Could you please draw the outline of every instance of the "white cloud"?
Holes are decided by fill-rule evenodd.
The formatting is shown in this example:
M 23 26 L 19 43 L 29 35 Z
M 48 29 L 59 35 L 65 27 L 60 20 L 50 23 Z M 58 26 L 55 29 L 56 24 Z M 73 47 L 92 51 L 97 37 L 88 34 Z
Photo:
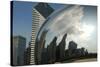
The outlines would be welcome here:
M 60 35 L 61 33 L 61 35 L 66 33 L 67 31 L 68 34 L 72 34 L 79 33 L 79 30 L 81 32 L 79 28 L 80 27 L 80 23 L 81 19 L 83 16 L 83 7 L 78 6 L 74 6 L 69 9 L 64 11 L 61 12 L 63 13 L 60 13 L 57 17 L 53 18 L 55 19 L 54 24 L 53 22 L 51 26 L 49 26 L 51 32 L 55 32 L 59 34 Z

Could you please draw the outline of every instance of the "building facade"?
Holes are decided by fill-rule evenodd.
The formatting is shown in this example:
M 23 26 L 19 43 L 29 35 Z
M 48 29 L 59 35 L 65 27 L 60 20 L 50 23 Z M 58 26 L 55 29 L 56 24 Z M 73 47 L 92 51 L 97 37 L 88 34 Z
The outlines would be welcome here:
M 31 46 L 31 55 L 30 64 L 40 64 L 41 59 L 41 55 L 42 49 L 40 46 L 42 45 L 35 43 L 36 41 L 36 37 L 39 30 L 48 16 L 54 11 L 47 3 L 39 3 L 33 8 L 32 13 L 32 33 Z M 36 60 L 36 61 L 35 62 L 35 60 Z
M 21 36 L 14 36 L 13 39 L 13 65 L 24 65 L 24 55 L 26 44 L 26 38 L 25 38 Z
M 31 46 L 31 42 L 29 42 L 29 46 L 25 49 L 24 60 L 24 64 L 26 65 L 30 65 L 30 56 L 31 54 L 30 53 L 31 49 L 30 44 Z

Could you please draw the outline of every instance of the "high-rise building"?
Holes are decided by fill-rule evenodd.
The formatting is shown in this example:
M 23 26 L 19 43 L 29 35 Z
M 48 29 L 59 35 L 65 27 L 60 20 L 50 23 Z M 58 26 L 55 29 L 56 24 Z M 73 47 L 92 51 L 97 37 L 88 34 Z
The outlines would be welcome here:
M 46 35 L 48 31 L 43 31 L 41 37 L 40 35 L 40 39 L 37 44 L 38 45 L 39 45 L 37 48 L 36 54 L 38 54 L 36 56 L 37 60 L 36 58 L 37 62 L 36 60 L 37 64 L 41 64 L 42 62 L 42 57 L 40 56 L 43 56 L 44 48 L 45 48 L 45 44 L 46 40 L 45 41 Z
M 55 63 L 56 59 L 56 48 L 57 42 L 56 44 L 57 37 L 55 37 L 47 48 L 48 53 L 47 51 L 48 55 L 48 63 Z
M 41 64 L 48 64 L 48 55 L 47 48 L 44 48 L 42 51 L 41 60 Z
M 31 42 L 29 42 L 29 46 L 25 49 L 24 60 L 24 64 L 26 65 L 30 65 L 30 56 L 31 46 L 30 48 Z
M 41 54 L 41 48 L 38 46 L 42 46 L 38 44 L 35 45 L 36 39 L 37 34 L 40 28 L 48 16 L 54 11 L 53 8 L 52 8 L 46 3 L 39 3 L 33 8 L 32 13 L 32 33 L 31 46 L 31 55 L 30 64 L 39 64 L 41 59 L 40 60 Z M 36 50 L 35 51 L 35 49 L 36 49 Z M 36 60 L 36 61 L 35 62 L 35 60 Z
M 59 44 L 57 49 L 59 49 L 56 51 L 59 51 L 59 59 L 62 60 L 63 60 L 65 56 L 65 52 L 66 40 L 67 34 L 65 34 L 62 39 L 60 43 Z
M 13 48 L 13 65 L 24 65 L 24 53 L 26 45 L 26 38 L 25 38 L 21 36 L 14 36 L 13 39 L 13 46 L 12 44 Z
M 75 55 L 76 53 L 79 54 L 80 54 L 80 49 L 77 49 L 77 45 L 74 41 L 70 41 L 68 47 L 68 55 L 71 56 L 72 56 L 72 55 L 75 51 Z
M 77 45 L 74 41 L 70 41 L 69 44 L 68 48 L 69 50 L 73 50 L 77 49 Z

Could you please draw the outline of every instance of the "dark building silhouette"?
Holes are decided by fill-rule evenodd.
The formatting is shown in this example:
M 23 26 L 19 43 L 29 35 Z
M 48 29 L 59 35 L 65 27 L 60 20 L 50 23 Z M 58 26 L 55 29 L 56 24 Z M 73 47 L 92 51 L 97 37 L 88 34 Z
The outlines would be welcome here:
M 85 55 L 88 55 L 88 50 L 86 48 Z
M 56 46 L 56 61 L 59 61 L 59 56 L 60 58 L 59 53 L 59 48 L 60 47 Z
M 47 48 L 44 48 L 42 52 L 41 60 L 41 64 L 48 64 L 48 57 Z
M 70 41 L 69 44 L 68 49 L 71 50 L 77 49 L 77 45 L 74 41 Z
M 73 41 L 70 41 L 68 47 L 69 48 L 65 51 L 66 59 L 71 58 L 75 57 L 73 58 L 77 57 L 76 58 L 81 56 L 85 56 L 88 52 L 87 49 L 86 51 L 84 47 L 80 48 L 77 48 L 77 44 Z
M 48 58 L 48 63 L 55 63 L 56 61 L 56 46 L 57 44 L 56 43 L 57 37 L 54 37 L 54 38 L 50 44 L 50 46 L 49 44 L 47 48 Z
M 85 55 L 85 48 L 83 46 L 81 49 L 81 54 L 84 55 Z
M 51 51 L 50 46 L 49 44 L 47 47 L 47 60 L 48 62 L 46 63 L 50 63 L 50 49 Z
M 62 39 L 61 41 L 57 47 L 56 55 L 59 60 L 63 60 L 65 56 L 65 52 L 66 40 L 67 34 L 65 34 Z
M 29 65 L 30 63 L 30 56 L 31 54 L 30 53 L 31 49 L 30 44 L 31 46 L 31 42 L 29 42 L 29 46 L 26 48 L 24 56 L 24 63 L 25 65 Z
M 68 49 L 68 53 L 70 57 L 73 53 L 76 48 L 77 50 L 77 45 L 74 41 L 70 41 L 69 44 Z M 76 53 L 77 53 L 77 52 L 76 51 Z

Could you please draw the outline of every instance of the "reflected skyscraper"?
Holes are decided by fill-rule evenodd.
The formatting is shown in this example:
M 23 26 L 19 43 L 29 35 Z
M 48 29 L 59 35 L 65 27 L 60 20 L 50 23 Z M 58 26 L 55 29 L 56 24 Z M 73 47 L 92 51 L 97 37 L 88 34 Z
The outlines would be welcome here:
M 57 48 L 59 52 L 58 53 L 59 57 L 57 57 L 61 60 L 64 59 L 65 55 L 65 51 L 66 41 L 67 34 L 65 34 L 62 39 Z
M 54 38 L 51 42 L 49 46 L 47 48 L 48 53 L 47 51 L 48 54 L 48 63 L 55 63 L 56 59 L 56 48 L 57 42 L 56 44 L 57 38 L 58 37 L 54 37 Z

